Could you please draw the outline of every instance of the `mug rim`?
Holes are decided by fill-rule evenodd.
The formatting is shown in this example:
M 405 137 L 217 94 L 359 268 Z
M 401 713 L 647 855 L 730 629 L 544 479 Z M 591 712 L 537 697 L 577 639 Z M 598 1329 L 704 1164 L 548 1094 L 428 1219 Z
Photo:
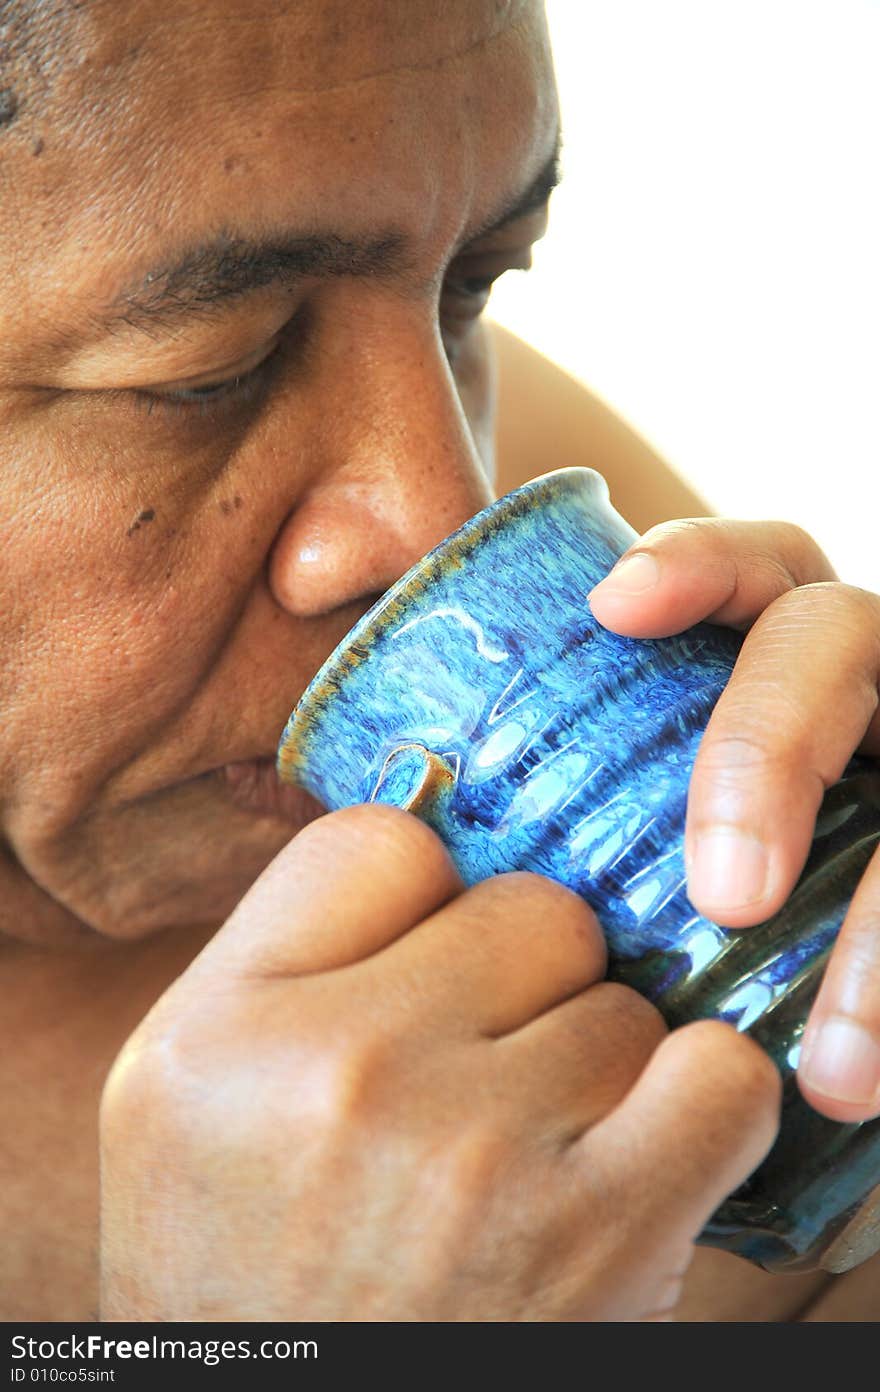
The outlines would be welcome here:
M 372 640 L 398 618 L 405 606 L 425 591 L 439 573 L 459 566 L 495 529 L 496 524 L 536 510 L 543 503 L 566 496 L 590 497 L 610 504 L 609 488 L 603 476 L 591 468 L 571 465 L 536 476 L 486 506 L 458 527 L 416 562 L 362 615 L 333 649 L 304 690 L 287 721 L 279 741 L 276 763 L 277 774 L 283 782 L 298 783 L 295 770 L 305 757 L 294 746 L 294 734 L 299 739 L 326 706 L 348 674 L 369 657 Z

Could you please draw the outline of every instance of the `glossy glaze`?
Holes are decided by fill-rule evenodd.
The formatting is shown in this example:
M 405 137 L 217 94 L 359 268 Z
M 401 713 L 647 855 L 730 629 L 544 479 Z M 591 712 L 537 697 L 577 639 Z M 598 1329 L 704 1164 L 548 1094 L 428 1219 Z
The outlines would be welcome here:
M 880 1181 L 880 1122 L 847 1127 L 822 1119 L 802 1102 L 793 1077 L 805 1016 L 853 888 L 880 837 L 880 778 L 872 765 L 854 761 L 823 803 L 809 862 L 793 896 L 776 918 L 750 932 L 729 932 L 696 913 L 686 896 L 683 838 L 687 786 L 699 740 L 736 659 L 741 639 L 731 631 L 703 624 L 671 640 L 631 640 L 612 635 L 593 620 L 586 597 L 636 535 L 610 507 L 604 481 L 590 470 L 563 470 L 534 481 L 479 514 L 409 572 L 349 634 L 304 694 L 281 739 L 278 765 L 283 778 L 301 783 L 330 809 L 374 799 L 408 807 L 436 828 L 468 885 L 513 867 L 539 871 L 575 889 L 595 908 L 608 937 L 613 974 L 649 996 L 672 1024 L 713 1015 L 753 1034 L 773 1056 L 784 1075 L 785 1097 L 781 1138 L 756 1176 L 715 1215 L 703 1238 L 770 1267 L 791 1269 L 824 1261 L 840 1270 L 870 1254 L 880 1239 L 862 1200 Z

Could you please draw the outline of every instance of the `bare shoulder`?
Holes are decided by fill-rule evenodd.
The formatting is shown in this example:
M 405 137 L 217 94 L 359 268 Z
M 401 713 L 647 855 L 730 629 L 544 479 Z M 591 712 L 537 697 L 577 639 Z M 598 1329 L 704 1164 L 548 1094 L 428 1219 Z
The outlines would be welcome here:
M 529 345 L 498 325 L 489 325 L 497 364 L 498 402 L 496 436 L 498 493 L 506 492 L 530 478 L 556 468 L 576 466 L 593 467 L 607 479 L 615 508 L 640 532 L 661 521 L 680 517 L 709 515 L 712 509 L 641 436 L 588 388 Z

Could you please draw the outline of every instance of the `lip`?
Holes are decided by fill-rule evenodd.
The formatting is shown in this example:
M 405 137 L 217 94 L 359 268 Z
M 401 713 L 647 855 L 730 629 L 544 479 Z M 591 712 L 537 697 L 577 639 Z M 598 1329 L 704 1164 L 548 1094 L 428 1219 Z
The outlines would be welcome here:
M 302 788 L 281 782 L 277 775 L 274 756 L 227 763 L 218 770 L 229 792 L 232 802 L 241 809 L 260 815 L 269 815 L 300 826 L 324 813 L 326 809 L 313 797 Z

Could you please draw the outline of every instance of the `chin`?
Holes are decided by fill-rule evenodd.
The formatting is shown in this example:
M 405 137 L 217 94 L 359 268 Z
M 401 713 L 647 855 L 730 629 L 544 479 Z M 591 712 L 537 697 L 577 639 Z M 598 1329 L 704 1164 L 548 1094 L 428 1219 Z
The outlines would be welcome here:
M 283 816 L 250 811 L 233 805 L 216 778 L 209 776 L 116 812 L 96 816 L 37 857 L 37 864 L 26 866 L 32 877 L 77 926 L 114 941 L 137 941 L 174 928 L 219 927 L 266 867 L 298 831 L 326 810 L 303 792 L 300 808 Z

